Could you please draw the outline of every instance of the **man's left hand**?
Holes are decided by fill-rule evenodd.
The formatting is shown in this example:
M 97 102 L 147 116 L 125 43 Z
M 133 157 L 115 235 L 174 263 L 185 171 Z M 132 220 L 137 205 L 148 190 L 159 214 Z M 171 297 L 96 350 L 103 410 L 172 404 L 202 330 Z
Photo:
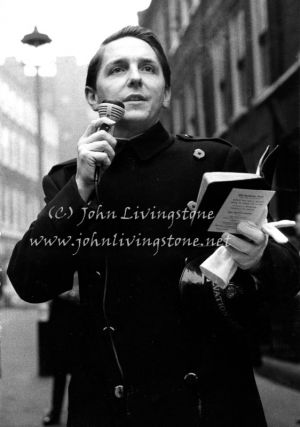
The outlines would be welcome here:
M 258 266 L 268 242 L 268 236 L 261 231 L 260 227 L 253 223 L 248 221 L 241 221 L 237 227 L 237 233 L 247 239 L 241 238 L 229 233 L 223 233 L 222 238 L 226 245 L 227 249 L 238 266 L 243 270 L 256 269 Z

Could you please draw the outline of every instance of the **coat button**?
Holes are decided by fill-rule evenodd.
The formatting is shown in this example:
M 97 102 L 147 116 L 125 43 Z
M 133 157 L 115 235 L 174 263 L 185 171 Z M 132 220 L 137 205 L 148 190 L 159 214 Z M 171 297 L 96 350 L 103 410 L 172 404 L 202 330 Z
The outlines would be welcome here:
M 113 333 L 115 332 L 115 328 L 109 325 L 110 326 L 105 326 L 102 330 L 103 332 L 108 334 L 109 333 Z
M 237 286 L 234 285 L 230 283 L 229 284 L 227 287 L 225 293 L 226 291 L 226 296 L 228 299 L 232 299 L 233 298 L 238 294 L 238 290 Z
M 189 385 L 194 385 L 198 382 L 198 378 L 197 374 L 193 373 L 194 372 L 191 372 L 187 373 L 184 377 L 184 381 Z
M 122 385 L 118 385 L 116 386 L 115 386 L 114 390 L 114 394 L 116 398 L 120 399 L 124 397 L 124 386 Z
M 192 211 L 194 211 L 196 208 L 196 202 L 194 201 L 190 201 L 187 203 L 187 207 Z
M 195 149 L 193 153 L 193 156 L 198 159 L 204 158 L 205 156 L 205 152 L 201 149 L 197 148 L 199 149 Z

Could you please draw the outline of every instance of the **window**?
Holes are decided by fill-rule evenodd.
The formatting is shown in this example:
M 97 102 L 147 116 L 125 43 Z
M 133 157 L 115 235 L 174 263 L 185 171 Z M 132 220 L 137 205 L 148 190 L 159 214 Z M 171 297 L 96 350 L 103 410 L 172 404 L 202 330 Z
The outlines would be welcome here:
M 268 17 L 267 0 L 251 0 L 252 34 L 253 61 L 254 67 L 254 81 L 255 95 L 257 96 L 270 84 L 270 52 L 268 28 Z
M 11 193 L 9 188 L 7 186 L 4 187 L 4 192 L 3 197 L 4 203 L 3 208 L 4 206 L 4 225 L 7 227 L 9 227 L 11 223 Z
M 24 137 L 20 135 L 19 138 L 19 156 L 18 169 L 20 173 L 24 173 L 25 172 L 27 167 L 25 163 L 25 151 L 26 141 Z
M 19 191 L 19 200 L 20 212 L 19 216 L 18 221 L 19 226 L 18 227 L 20 231 L 24 231 L 25 230 L 27 225 L 26 222 L 26 214 L 25 216 L 26 210 L 26 197 L 24 191 L 22 190 L 23 191 Z
M 189 2 L 193 4 L 192 5 L 193 7 L 197 7 L 199 4 L 200 6 L 201 0 L 192 0 Z
M 166 32 L 165 19 L 165 15 L 162 9 L 159 9 L 156 18 L 156 24 L 155 33 L 159 35 L 162 46 L 163 46 L 165 50 L 167 46 L 166 43 Z
M 24 101 L 20 98 L 17 99 L 16 108 L 16 115 L 18 123 L 19 124 L 24 126 L 25 125 L 24 110 Z
M 12 203 L 12 228 L 15 230 L 19 229 L 18 228 L 18 219 L 20 214 L 19 205 L 19 201 L 18 192 L 16 189 L 12 189 L 11 191 Z
M 4 201 L 4 187 L 2 182 L 0 180 L 0 231 L 1 233 L 2 224 L 4 220 Z M 0 238 L 1 240 L 1 236 L 0 234 Z
M 1 106 L 2 110 L 6 113 L 8 113 L 8 104 L 7 100 L 9 99 L 10 95 L 10 90 L 8 84 L 4 82 L 2 85 L 1 90 L 1 99 L 0 97 L 1 102 Z
M 170 33 L 171 49 L 175 49 L 178 45 L 179 40 L 179 36 L 178 34 L 180 30 L 181 26 L 181 12 L 180 3 L 176 0 L 168 3 L 169 17 L 170 26 L 169 27 Z
M 181 133 L 181 132 L 183 128 L 183 117 L 182 108 L 181 106 L 182 102 L 181 100 L 177 98 L 173 98 L 172 103 L 172 110 L 173 128 L 173 132 L 174 134 Z
M 190 82 L 186 82 L 184 85 L 184 97 L 185 119 L 185 131 L 189 134 L 193 135 L 197 134 L 197 112 L 195 98 L 195 90 L 193 90 L 193 87 Z
M 36 133 L 37 131 L 37 113 L 33 106 L 30 102 L 27 101 L 25 104 L 25 109 L 24 114 L 25 112 L 25 118 L 26 126 L 29 131 L 33 133 Z
M 14 170 L 17 170 L 18 168 L 19 156 L 19 151 L 18 136 L 15 132 L 11 130 L 10 133 L 9 143 L 10 161 L 9 167 Z
M 231 73 L 232 80 L 231 80 L 233 96 L 233 107 L 235 116 L 247 105 L 247 85 L 246 62 L 246 47 L 245 24 L 245 14 L 243 10 L 240 10 L 229 23 L 230 37 L 230 49 Z
M 181 1 L 175 0 L 175 23 L 177 32 L 179 32 L 182 26 L 183 19 L 182 14 L 182 8 Z
M 1 144 L 2 146 L 2 160 L 4 165 L 8 166 L 10 162 L 10 154 L 9 135 L 9 131 L 7 127 L 3 127 L 2 130 Z
M 26 213 L 26 218 L 27 224 L 29 224 L 33 221 L 34 221 L 39 211 L 39 202 L 37 198 L 35 197 L 29 197 L 31 198 L 27 199 Z
M 2 147 L 3 141 L 2 132 L 3 134 L 3 128 L 1 124 L 1 121 L 0 123 L 0 165 L 3 164 L 3 159 L 4 151 Z
M 213 73 L 214 95 L 215 104 L 216 120 L 216 131 L 219 132 L 223 130 L 227 119 L 229 115 L 230 104 L 229 103 L 229 92 L 226 63 L 227 59 L 226 52 L 227 54 L 227 43 L 226 36 L 222 31 L 216 38 L 213 43 L 211 51 L 213 64 Z
M 39 173 L 38 168 L 38 153 L 37 146 L 33 143 L 27 141 L 26 150 L 26 164 L 31 166 L 30 167 L 29 169 L 28 167 L 26 172 L 27 176 L 34 180 L 38 180 Z
M 59 142 L 59 132 L 57 122 L 53 115 L 47 112 L 43 112 L 41 120 L 43 122 L 41 123 L 42 129 L 43 139 L 47 144 L 55 146 L 58 146 Z
M 16 110 L 15 112 L 17 100 L 18 99 L 16 94 L 15 91 L 9 88 L 9 97 L 10 98 L 6 99 L 7 107 L 7 112 L 10 117 L 14 120 L 16 119 Z
M 189 2 L 188 0 L 184 0 L 180 2 L 179 3 L 179 7 L 181 7 L 181 27 L 185 28 L 188 25 L 189 21 L 189 9 L 190 7 Z
M 162 8 L 162 14 L 163 20 L 162 25 L 164 26 L 165 50 L 167 52 L 168 52 L 171 46 L 172 41 L 171 36 L 170 12 L 169 10 L 170 6 L 167 4 L 163 10 Z
M 196 63 L 194 69 L 194 82 L 196 100 L 197 110 L 197 120 L 198 126 L 197 133 L 201 136 L 205 136 L 206 134 L 205 123 L 204 102 L 204 98 L 202 82 L 202 72 L 201 68 L 200 63 Z

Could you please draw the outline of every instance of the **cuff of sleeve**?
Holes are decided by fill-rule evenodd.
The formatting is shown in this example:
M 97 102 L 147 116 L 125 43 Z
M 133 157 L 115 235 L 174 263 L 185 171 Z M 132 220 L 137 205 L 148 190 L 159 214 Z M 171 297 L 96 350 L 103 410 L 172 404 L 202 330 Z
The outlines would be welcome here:
M 81 198 L 79 193 L 75 179 L 73 175 L 66 184 L 50 202 L 45 207 L 39 214 L 38 219 L 43 220 L 50 221 L 52 226 L 60 234 L 64 234 L 69 232 L 75 228 L 79 230 L 80 224 L 83 214 L 83 208 L 89 205 Z
M 259 288 L 269 298 L 277 298 L 288 297 L 296 293 L 299 288 L 297 277 L 299 259 L 296 259 L 297 255 L 293 251 L 288 243 L 284 244 L 275 243 L 271 238 L 269 241 L 262 258 L 260 264 L 254 272 L 249 273 L 254 277 Z

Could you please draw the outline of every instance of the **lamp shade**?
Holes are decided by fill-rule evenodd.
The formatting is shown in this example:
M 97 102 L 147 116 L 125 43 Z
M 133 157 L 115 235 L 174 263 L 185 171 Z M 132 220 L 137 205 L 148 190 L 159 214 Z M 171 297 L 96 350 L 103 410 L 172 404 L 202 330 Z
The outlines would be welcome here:
M 32 33 L 28 34 L 23 37 L 22 42 L 23 43 L 34 46 L 34 47 L 38 47 L 44 44 L 49 43 L 52 41 L 47 34 L 40 33 L 37 29 L 36 25 Z

